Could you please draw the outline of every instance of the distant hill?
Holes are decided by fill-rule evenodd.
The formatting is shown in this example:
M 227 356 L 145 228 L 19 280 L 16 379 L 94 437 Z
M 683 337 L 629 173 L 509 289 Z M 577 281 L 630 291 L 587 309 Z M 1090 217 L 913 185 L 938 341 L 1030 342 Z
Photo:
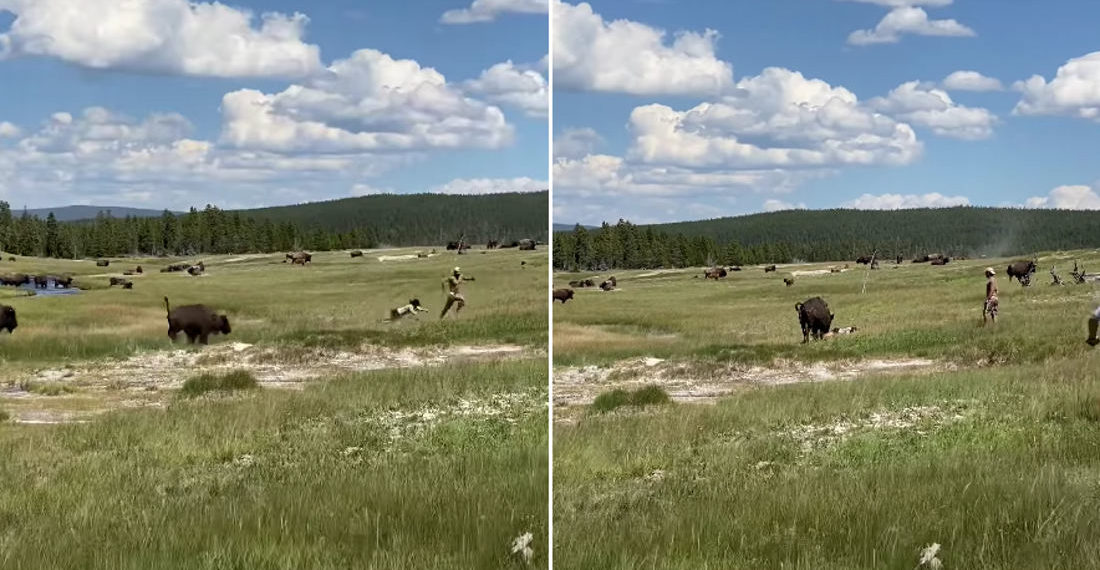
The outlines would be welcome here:
M 1100 211 L 1080 211 L 1012 208 L 958 207 L 951 208 L 880 211 L 841 209 L 819 210 L 796 210 L 696 221 L 637 226 L 627 223 L 608 226 L 614 238 L 600 240 L 601 230 L 588 233 L 589 244 L 577 244 L 569 232 L 561 232 L 555 242 L 555 264 L 560 267 L 640 267 L 694 265 L 717 263 L 739 264 L 850 260 L 877 251 L 880 258 L 892 259 L 899 254 L 908 259 L 924 253 L 941 253 L 951 256 L 1026 256 L 1041 251 L 1078 249 L 1100 246 Z
M 45 219 L 51 211 L 59 221 L 74 221 L 92 219 L 97 216 L 99 212 L 110 212 L 112 217 L 123 218 L 130 216 L 139 217 L 156 217 L 162 215 L 163 210 L 108 206 L 80 205 L 71 205 L 53 208 L 28 209 L 27 211 L 30 215 Z M 14 211 L 14 215 L 22 215 L 22 210 Z
M 554 223 L 552 228 L 554 232 L 565 231 L 571 231 L 575 229 L 576 224 Z M 595 229 L 600 226 L 594 226 L 581 224 L 583 228 L 590 229 Z

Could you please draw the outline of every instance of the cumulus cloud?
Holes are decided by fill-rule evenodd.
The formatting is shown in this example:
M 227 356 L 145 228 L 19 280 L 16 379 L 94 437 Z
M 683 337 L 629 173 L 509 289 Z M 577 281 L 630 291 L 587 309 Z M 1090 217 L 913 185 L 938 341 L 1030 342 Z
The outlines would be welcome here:
M 975 31 L 953 19 L 931 20 L 922 8 L 907 5 L 894 8 L 873 29 L 853 31 L 848 38 L 848 43 L 852 45 L 866 45 L 888 43 L 897 43 L 903 35 L 912 35 L 950 37 L 972 37 L 977 35 Z
M 954 0 L 842 0 L 842 1 L 863 3 L 895 8 L 911 6 L 918 6 L 941 7 L 951 5 Z
M 498 16 L 504 13 L 537 14 L 544 14 L 548 12 L 548 0 L 474 0 L 469 7 L 465 8 L 448 10 L 440 17 L 440 22 L 446 24 L 464 24 L 488 22 L 495 20 Z
M 1028 198 L 1025 205 L 1029 208 L 1046 208 L 1080 210 L 1100 210 L 1100 196 L 1093 187 L 1082 185 L 1063 185 L 1053 189 L 1045 196 Z
M 879 195 L 865 194 L 854 200 L 844 203 L 843 207 L 868 210 L 889 210 L 919 208 L 938 208 L 970 205 L 969 199 L 964 196 L 946 196 L 936 192 L 924 194 L 883 194 Z
M 490 102 L 520 109 L 528 116 L 536 118 L 545 118 L 548 113 L 549 102 L 548 83 L 541 73 L 533 69 L 525 69 L 508 61 L 496 64 L 482 72 L 479 78 L 465 82 L 466 91 L 482 96 Z
M 226 94 L 222 103 L 223 127 L 220 141 L 233 147 L 281 152 L 352 152 L 446 148 L 499 148 L 511 143 L 514 131 L 499 108 L 466 96 L 434 69 L 421 67 L 415 60 L 396 60 L 378 50 L 362 49 L 345 59 L 335 61 L 322 73 L 301 84 L 294 84 L 276 95 L 245 88 Z
M 0 138 L 15 138 L 21 136 L 22 130 L 16 125 L 6 121 L 0 121 Z
M 768 199 L 763 204 L 763 210 L 767 212 L 771 212 L 798 209 L 805 209 L 806 207 L 805 203 L 799 203 L 795 204 L 776 199 Z
M 915 81 L 904 83 L 885 96 L 872 99 L 867 103 L 872 107 L 903 121 L 931 129 L 937 135 L 967 140 L 985 139 L 992 135 L 994 126 L 997 122 L 997 117 L 987 109 L 967 107 L 954 102 L 947 92 Z
M 631 114 L 630 125 L 634 138 L 629 157 L 643 162 L 691 167 L 754 168 L 885 164 L 896 165 L 907 164 L 918 158 L 923 148 L 912 128 L 872 109 L 843 87 L 834 87 L 821 80 L 804 78 L 801 73 L 781 68 L 767 68 L 760 75 L 739 80 L 733 94 L 713 103 L 703 103 L 682 113 L 660 103 L 635 108 Z
M 363 196 L 385 194 L 390 194 L 394 192 L 388 188 L 380 188 L 369 184 L 361 183 L 355 183 L 352 187 L 349 193 L 353 196 Z
M 122 205 L 185 208 L 195 204 L 214 203 L 227 207 L 266 205 L 334 196 L 332 190 L 422 159 L 419 153 L 283 155 L 264 151 L 227 149 L 208 141 L 191 138 L 192 123 L 176 113 L 155 113 L 139 119 L 99 107 L 90 107 L 75 115 L 65 112 L 54 113 L 36 129 L 18 137 L 10 144 L 0 145 L 0 191 L 9 202 L 48 205 L 93 200 Z
M 0 12 L 7 10 L 16 16 L 8 29 L 0 32 L 0 59 L 25 56 L 53 57 L 76 65 L 97 69 L 120 69 L 145 72 L 220 77 L 300 77 L 322 69 L 319 46 L 303 42 L 308 18 L 301 14 L 264 13 L 256 26 L 254 13 L 219 3 L 202 3 L 185 0 L 80 0 L 0 0 Z
M 1020 115 L 1066 115 L 1100 122 L 1100 50 L 1070 60 L 1058 69 L 1054 78 L 1048 83 L 1042 76 L 1035 75 L 1024 81 L 1014 83 L 1013 88 L 1023 94 L 1012 113 Z
M 553 137 L 553 153 L 555 157 L 579 158 L 594 153 L 605 140 L 593 129 L 587 128 L 566 128 Z
M 999 91 L 1003 89 L 1001 81 L 995 78 L 988 77 L 976 71 L 966 70 L 961 70 L 952 73 L 945 78 L 941 84 L 944 89 L 956 91 Z
M 474 195 L 519 192 L 531 192 L 547 190 L 550 186 L 547 181 L 537 180 L 527 177 L 518 177 L 514 178 L 494 178 L 454 179 L 447 183 L 432 188 L 429 192 L 434 193 L 468 195 Z
M 575 5 L 555 0 L 553 8 L 553 26 L 555 86 L 573 90 L 626 93 L 640 95 L 718 94 L 729 88 L 733 84 L 732 66 L 715 56 L 716 31 L 680 32 L 669 42 L 664 31 L 630 20 L 605 21 L 587 2 Z

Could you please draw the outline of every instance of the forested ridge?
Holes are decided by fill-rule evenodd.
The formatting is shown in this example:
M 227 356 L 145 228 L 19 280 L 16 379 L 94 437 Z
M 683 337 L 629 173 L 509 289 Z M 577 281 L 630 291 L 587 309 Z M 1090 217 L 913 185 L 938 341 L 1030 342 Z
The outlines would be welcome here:
M 476 245 L 492 239 L 506 241 L 528 238 L 545 241 L 547 236 L 548 192 L 510 193 L 473 196 L 428 194 L 380 195 L 253 210 L 223 210 L 210 205 L 178 215 L 165 210 L 159 217 L 114 217 L 102 211 L 93 219 L 68 222 L 58 221 L 52 213 L 44 217 L 13 213 L 9 204 L 0 200 L 0 251 L 27 256 L 70 258 L 135 255 L 186 255 L 286 251 L 294 249 L 320 250 L 442 244 L 462 237 Z
M 1100 211 L 968 207 L 882 211 L 841 209 L 819 210 L 797 210 L 688 222 L 637 226 L 623 220 L 613 225 L 605 222 L 600 229 L 590 230 L 580 227 L 554 234 L 553 261 L 557 269 L 590 270 L 701 266 L 715 264 L 738 265 L 851 260 L 877 252 L 878 258 L 893 259 L 899 254 L 907 259 L 930 253 L 967 257 L 1027 255 L 1039 251 L 1085 248 L 1100 245 Z

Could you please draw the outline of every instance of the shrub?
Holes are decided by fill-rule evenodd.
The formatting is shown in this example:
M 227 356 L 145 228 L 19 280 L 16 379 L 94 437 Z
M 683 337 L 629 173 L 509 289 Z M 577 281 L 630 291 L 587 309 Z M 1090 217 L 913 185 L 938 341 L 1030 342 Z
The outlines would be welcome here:
M 634 391 L 629 391 L 621 389 L 617 389 L 597 395 L 591 407 L 598 412 L 608 412 L 621 407 L 628 406 L 645 407 L 643 406 L 666 404 L 671 401 L 666 391 L 659 386 L 649 385 Z
M 179 392 L 185 397 L 195 397 L 213 391 L 231 391 L 253 389 L 257 388 L 258 384 L 255 378 L 250 372 L 242 370 L 234 370 L 221 375 L 210 373 L 205 373 L 191 378 L 184 382 Z

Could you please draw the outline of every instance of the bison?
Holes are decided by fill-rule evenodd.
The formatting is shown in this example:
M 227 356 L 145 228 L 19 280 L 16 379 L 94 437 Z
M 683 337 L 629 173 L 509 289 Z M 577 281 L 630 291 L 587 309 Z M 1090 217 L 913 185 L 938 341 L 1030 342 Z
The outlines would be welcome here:
M 287 253 L 283 262 L 289 261 L 293 264 L 304 265 L 308 263 L 311 263 L 312 255 L 306 252 L 298 252 L 294 253 Z
M 532 251 L 536 249 L 536 241 L 531 239 L 523 239 L 518 241 L 518 249 Z
M 603 281 L 599 286 L 601 290 L 605 291 L 609 291 L 614 290 L 617 286 L 617 282 L 616 277 L 612 276 L 607 280 Z
M 111 277 L 109 286 L 113 287 L 117 285 L 121 286 L 124 289 L 133 289 L 133 282 L 128 279 L 116 277 Z
M 350 252 L 350 257 L 352 258 L 356 258 L 363 257 L 364 253 L 360 250 L 355 250 Z
M 16 274 L 9 274 L 0 276 L 0 285 L 13 286 L 17 287 L 31 282 L 32 279 L 29 275 L 18 273 Z
M 204 264 L 200 262 L 199 264 L 191 266 L 187 269 L 187 273 L 192 276 L 198 276 L 203 274 L 205 270 Z
M 486 249 L 495 249 L 499 247 L 500 243 L 498 240 L 489 240 L 486 246 Z
M 38 275 L 33 278 L 35 287 L 39 289 L 45 289 L 49 287 L 50 277 L 47 275 Z
M 553 290 L 552 297 L 552 302 L 560 300 L 564 304 L 569 300 L 574 298 L 574 290 L 570 288 L 559 288 Z
M 1015 277 L 1022 286 L 1028 286 L 1030 282 L 1030 275 L 1036 272 L 1036 264 L 1034 260 L 1029 261 L 1025 260 L 1015 262 L 1009 265 L 1006 270 L 1010 282 Z
M 452 241 L 447 243 L 446 248 L 448 250 L 458 250 L 459 252 L 471 248 L 468 244 L 463 241 Z
M 48 277 L 52 280 L 55 288 L 68 288 L 72 285 L 73 281 L 73 277 L 67 275 L 61 276 L 52 275 Z
M 0 329 L 6 329 L 11 334 L 18 325 L 17 321 L 16 312 L 13 307 L 6 305 L 0 305 Z
M 950 262 L 951 257 L 939 257 L 941 258 L 932 259 L 930 262 L 931 265 L 936 266 L 940 266 L 945 265 Z
M 96 266 L 99 267 L 105 267 L 109 266 L 110 262 L 110 261 L 105 259 L 101 259 L 96 261 Z
M 708 269 L 704 272 L 704 278 L 717 280 L 721 278 L 725 278 L 728 274 L 725 268 L 721 267 L 716 267 Z
M 742 271 L 742 267 L 738 266 L 731 266 L 729 269 L 729 271 L 733 272 Z
M 176 264 L 172 264 L 160 270 L 162 273 L 175 272 L 179 272 L 186 271 L 192 265 L 188 263 L 178 263 Z
M 821 339 L 829 331 L 835 315 L 829 311 L 826 301 L 819 297 L 813 297 L 801 303 L 796 303 L 795 307 L 799 317 L 800 324 L 804 337 L 803 343 L 808 342 L 811 335 L 816 339 Z
M 197 340 L 202 344 L 208 344 L 208 337 L 212 334 L 230 334 L 231 328 L 226 315 L 220 315 L 208 307 L 201 304 L 181 306 L 171 309 L 168 298 L 164 297 L 165 304 L 169 326 L 168 336 L 175 343 L 179 332 L 184 332 L 188 338 L 188 342 L 193 344 Z
M 777 270 L 777 266 L 775 264 L 764 267 L 764 272 L 766 273 L 770 272 L 774 272 Z
M 783 280 L 786 286 L 789 287 L 793 286 L 794 282 L 794 278 L 784 278 Z
M 873 260 L 873 256 L 862 256 L 858 258 L 857 257 L 856 263 L 858 264 L 862 264 L 866 265 L 871 264 Z

